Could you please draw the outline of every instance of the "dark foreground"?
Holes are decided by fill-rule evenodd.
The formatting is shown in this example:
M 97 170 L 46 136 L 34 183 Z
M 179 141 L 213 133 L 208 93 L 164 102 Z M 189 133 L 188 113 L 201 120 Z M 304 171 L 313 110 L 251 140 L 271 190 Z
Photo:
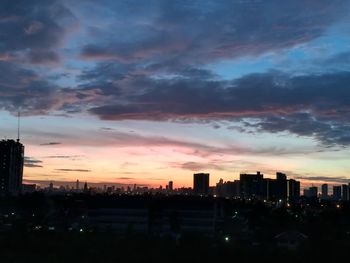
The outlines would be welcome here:
M 350 206 L 348 202 L 321 202 L 317 200 L 302 200 L 295 203 L 247 201 L 215 198 L 211 197 L 159 196 L 110 196 L 106 195 L 94 196 L 89 195 L 51 196 L 34 194 L 12 198 L 0 198 L 0 263 L 45 262 L 56 263 L 83 262 L 258 262 L 276 261 L 285 262 L 343 262 L 349 258 L 350 244 Z
M 281 262 L 338 262 L 349 257 L 350 241 L 332 241 L 325 242 L 313 240 L 294 251 L 283 249 L 269 244 L 257 246 L 242 243 L 228 242 L 211 238 L 199 237 L 187 237 L 177 241 L 167 238 L 136 237 L 120 238 L 112 235 L 104 234 L 71 234 L 42 233 L 38 234 L 19 234 L 3 236 L 0 242 L 1 261 L 6 263 L 39 262 L 63 263 L 68 262 L 123 262 L 249 262 L 274 261 L 281 260 Z

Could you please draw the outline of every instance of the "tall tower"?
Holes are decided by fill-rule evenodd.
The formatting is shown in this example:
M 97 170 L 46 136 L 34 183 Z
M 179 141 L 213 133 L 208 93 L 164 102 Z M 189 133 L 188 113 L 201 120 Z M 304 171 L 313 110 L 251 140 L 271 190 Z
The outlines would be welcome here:
M 209 190 L 209 173 L 195 173 L 193 179 L 193 190 L 195 194 L 201 194 L 205 195 L 208 194 Z
M 322 184 L 321 189 L 322 189 L 321 194 L 322 192 L 321 197 L 323 200 L 329 199 L 328 198 L 328 184 Z
M 17 141 L 11 140 L 4 140 L 0 141 L 0 194 L 16 194 L 20 192 L 22 187 L 23 174 L 24 156 L 24 146 L 19 141 L 19 136 Z
M 169 181 L 168 186 L 170 192 L 173 191 L 173 181 Z

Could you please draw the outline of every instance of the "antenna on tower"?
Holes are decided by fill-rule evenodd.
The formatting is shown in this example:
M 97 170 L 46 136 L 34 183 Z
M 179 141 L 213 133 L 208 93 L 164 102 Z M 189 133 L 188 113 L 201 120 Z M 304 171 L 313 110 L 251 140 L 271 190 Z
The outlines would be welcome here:
M 17 134 L 18 132 L 17 137 L 17 142 L 21 141 L 20 140 L 20 110 L 18 113 L 18 121 Z

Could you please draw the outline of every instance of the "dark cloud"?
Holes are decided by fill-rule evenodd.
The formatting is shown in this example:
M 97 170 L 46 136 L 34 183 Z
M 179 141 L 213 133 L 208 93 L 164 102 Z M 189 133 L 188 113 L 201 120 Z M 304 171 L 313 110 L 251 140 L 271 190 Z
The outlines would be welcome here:
M 42 164 L 42 161 L 31 157 L 25 157 L 24 160 L 24 166 L 30 168 L 41 168 L 44 167 L 40 164 Z
M 54 63 L 58 63 L 60 60 L 60 58 L 55 52 L 51 51 L 45 51 L 41 52 L 31 52 L 29 55 L 29 59 L 32 64 L 41 64 Z
M 28 61 L 33 64 L 56 63 L 60 61 L 60 55 L 55 51 L 68 31 L 76 23 L 76 19 L 70 10 L 59 1 L 50 0 L 16 1 L 4 0 L 0 12 L 0 110 L 15 112 L 20 108 L 24 115 L 43 114 L 53 114 L 65 116 L 86 111 L 105 120 L 145 120 L 193 122 L 207 123 L 222 119 L 242 122 L 242 127 L 238 127 L 243 131 L 289 132 L 297 135 L 313 137 L 327 145 L 350 145 L 350 91 L 348 87 L 350 73 L 344 71 L 310 75 L 296 76 L 273 71 L 261 74 L 251 74 L 232 81 L 222 79 L 204 66 L 214 62 L 233 58 L 255 56 L 292 47 L 323 36 L 330 27 L 348 15 L 349 3 L 340 0 L 282 1 L 276 0 L 256 1 L 154 1 L 143 3 L 136 1 L 103 1 L 97 4 L 103 9 L 108 7 L 107 17 L 99 18 L 106 22 L 105 26 L 85 28 L 91 38 L 84 39 L 81 54 L 84 58 L 102 62 L 93 67 L 85 67 L 76 79 L 78 85 L 69 89 L 55 85 L 62 77 L 43 77 L 36 68 L 25 66 Z M 97 5 L 92 0 L 77 4 L 71 4 L 68 8 L 77 8 L 81 5 L 91 7 Z M 343 57 L 334 57 L 332 61 L 340 61 Z M 57 145 L 53 142 L 45 145 Z
M 4 0 L 1 2 L 0 17 L 0 56 L 17 57 L 28 54 L 30 62 L 37 63 L 42 63 L 50 61 L 57 61 L 58 55 L 52 50 L 61 43 L 67 29 L 74 24 L 76 20 L 73 15 L 60 1 L 52 0 L 32 0 L 34 1 L 18 0 L 14 1 L 10 0 Z
M 112 60 L 124 63 L 131 63 L 143 61 L 156 61 L 161 64 L 179 64 L 184 65 L 189 64 L 193 65 L 218 59 L 259 54 L 300 44 L 322 36 L 328 27 L 333 23 L 340 20 L 346 16 L 348 11 L 348 3 L 340 0 L 334 2 L 313 0 L 305 2 L 300 0 L 283 2 L 277 0 L 257 1 L 199 1 L 152 1 L 145 3 L 126 1 L 122 3 L 108 2 L 112 11 L 115 15 L 115 23 L 121 23 L 121 20 L 126 20 L 127 26 L 118 28 L 113 25 L 113 32 L 117 31 L 116 37 L 112 37 L 86 45 L 82 51 L 82 56 L 89 59 Z M 112 29 L 94 28 L 94 36 L 99 35 L 103 36 Z M 130 38 L 126 37 L 121 39 L 120 35 L 130 33 L 131 29 L 133 33 Z M 140 18 L 145 23 L 139 23 Z
M 47 115 L 54 112 L 57 113 L 71 114 L 80 112 L 85 105 L 85 107 L 94 99 L 96 104 L 99 102 L 94 90 L 75 88 L 62 88 L 56 85 L 50 80 L 40 75 L 37 71 L 32 68 L 30 69 L 12 62 L 4 62 L 0 60 L 0 110 L 5 110 L 11 112 L 17 112 L 20 110 L 23 116 L 30 115 Z
M 60 142 L 47 142 L 49 143 L 45 143 L 39 144 L 42 146 L 46 146 L 59 145 L 63 143 Z
M 48 114 L 48 112 L 67 108 L 68 103 L 71 103 L 73 98 L 77 101 L 79 101 L 78 93 L 72 90 L 61 90 L 47 74 L 48 71 L 43 71 L 42 66 L 47 64 L 56 65 L 61 59 L 59 49 L 63 46 L 63 41 L 67 33 L 76 25 L 77 21 L 71 11 L 58 0 L 35 0 L 31 1 L 19 0 L 14 1 L 10 0 L 1 1 L 0 18 L 0 110 L 4 110 L 14 112 L 21 110 L 23 115 Z
M 305 176 L 296 176 L 295 179 L 306 181 L 312 181 L 327 182 L 332 183 L 347 184 L 350 182 L 349 178 L 336 176 L 332 177 L 322 176 L 307 177 Z
M 254 127 L 261 131 L 273 133 L 282 132 L 288 132 L 296 134 L 300 136 L 306 136 L 313 137 L 324 144 L 331 146 L 334 145 L 350 145 L 350 124 L 348 121 L 344 122 L 334 121 L 330 118 L 318 118 L 308 113 L 296 113 L 280 116 L 271 116 L 262 118 L 251 124 L 244 124 L 249 127 Z
M 55 169 L 55 171 L 64 172 L 91 172 L 91 170 L 85 169 L 69 169 L 64 168 L 60 169 Z
M 101 127 L 100 130 L 107 131 L 111 131 L 115 130 L 115 129 L 108 127 Z
M 212 80 L 204 81 L 179 78 L 168 80 L 156 80 L 144 79 L 146 85 L 139 94 L 124 94 L 124 104 L 110 105 L 92 108 L 91 112 L 100 116 L 105 119 L 134 119 L 142 118 L 156 119 L 163 116 L 164 118 L 199 117 L 212 118 L 243 116 L 253 117 L 268 113 L 287 113 L 304 110 L 311 110 L 320 115 L 326 116 L 341 117 L 338 113 L 347 113 L 350 100 L 347 84 L 350 79 L 350 74 L 346 72 L 331 73 L 322 75 L 298 76 L 290 76 L 276 72 L 262 74 L 252 74 L 230 82 Z
M 75 94 L 70 95 L 68 91 L 62 94 L 65 91 L 59 91 L 57 86 L 41 77 L 36 71 L 23 67 L 11 62 L 4 62 L 0 61 L 0 109 L 12 112 L 18 112 L 19 109 L 25 115 L 46 114 L 51 110 L 63 108 L 65 101 L 70 100 L 73 98 L 77 99 Z
M 55 159 L 68 159 L 75 160 L 76 158 L 80 158 L 84 156 L 82 155 L 55 155 L 51 156 L 47 156 L 44 158 Z
M 211 170 L 224 170 L 224 167 L 219 164 L 217 164 L 214 162 L 205 163 L 195 162 L 184 162 L 186 163 L 177 164 L 179 163 L 175 163 L 169 164 L 173 167 L 182 169 L 187 170 L 196 171 L 196 172 L 200 171 Z
M 337 72 L 313 75 L 295 76 L 274 72 L 259 74 L 252 74 L 233 81 L 227 81 L 211 79 L 201 80 L 186 78 L 161 79 L 139 78 L 138 83 L 144 83 L 138 91 L 133 91 L 134 85 L 127 82 L 121 82 L 127 92 L 116 97 L 116 101 L 124 101 L 121 103 L 99 106 L 90 109 L 90 112 L 106 120 L 140 119 L 155 120 L 217 120 L 222 119 L 241 120 L 245 118 L 255 119 L 255 124 L 249 125 L 262 131 L 275 132 L 287 131 L 303 136 L 314 136 L 322 142 L 348 145 L 350 141 L 348 134 L 350 127 L 350 91 L 347 86 L 350 81 L 350 72 Z

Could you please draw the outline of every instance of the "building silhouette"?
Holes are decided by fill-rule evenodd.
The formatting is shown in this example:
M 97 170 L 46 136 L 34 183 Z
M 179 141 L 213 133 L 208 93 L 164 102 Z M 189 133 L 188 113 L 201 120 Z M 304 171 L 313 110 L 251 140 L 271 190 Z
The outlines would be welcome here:
M 263 173 L 262 175 L 259 171 L 255 174 L 240 174 L 240 197 L 245 199 L 252 198 L 265 198 L 267 195 L 267 189 L 266 182 L 264 182 L 263 177 Z
M 341 199 L 341 196 L 342 190 L 341 186 L 333 186 L 333 200 L 338 201 L 342 200 Z
M 328 184 L 322 184 L 321 189 L 321 199 L 325 200 L 328 199 Z
M 276 180 L 273 181 L 275 185 L 274 194 L 276 199 L 286 199 L 288 195 L 288 191 L 287 186 L 288 188 L 287 182 L 287 178 L 286 174 L 279 172 L 277 172 L 276 175 Z
M 295 200 L 299 198 L 300 196 L 300 181 L 297 181 L 293 179 L 289 179 L 288 181 L 287 179 L 287 196 L 289 200 Z
M 87 182 L 85 182 L 84 185 L 83 191 L 86 193 L 89 191 Z
M 195 173 L 193 177 L 193 190 L 195 194 L 204 194 L 204 195 L 208 194 L 209 190 L 209 173 Z
M 348 185 L 344 184 L 342 186 L 342 200 L 344 201 L 348 201 L 349 199 L 349 189 Z
M 220 179 L 219 183 L 216 184 L 216 190 L 215 192 L 216 196 L 221 197 L 229 197 L 227 198 L 239 197 L 240 195 L 240 184 L 239 180 L 229 181 L 224 182 L 223 179 Z
M 239 196 L 244 199 L 251 198 L 267 200 L 297 200 L 300 196 L 300 182 L 292 179 L 287 179 L 286 174 L 279 172 L 276 173 L 276 179 L 267 178 L 263 178 L 263 173 L 262 175 L 259 171 L 255 174 L 240 174 L 240 180 L 233 185 L 232 186 L 233 191 L 238 188 L 239 190 Z
M 310 187 L 308 189 L 304 189 L 304 196 L 310 198 L 317 198 L 318 196 L 318 187 L 314 186 Z
M 173 181 L 169 181 L 168 185 L 168 189 L 169 191 L 173 191 Z
M 17 194 L 21 191 L 22 185 L 23 174 L 24 156 L 24 146 L 19 141 L 9 140 L 2 140 L 0 143 L 0 194 Z

